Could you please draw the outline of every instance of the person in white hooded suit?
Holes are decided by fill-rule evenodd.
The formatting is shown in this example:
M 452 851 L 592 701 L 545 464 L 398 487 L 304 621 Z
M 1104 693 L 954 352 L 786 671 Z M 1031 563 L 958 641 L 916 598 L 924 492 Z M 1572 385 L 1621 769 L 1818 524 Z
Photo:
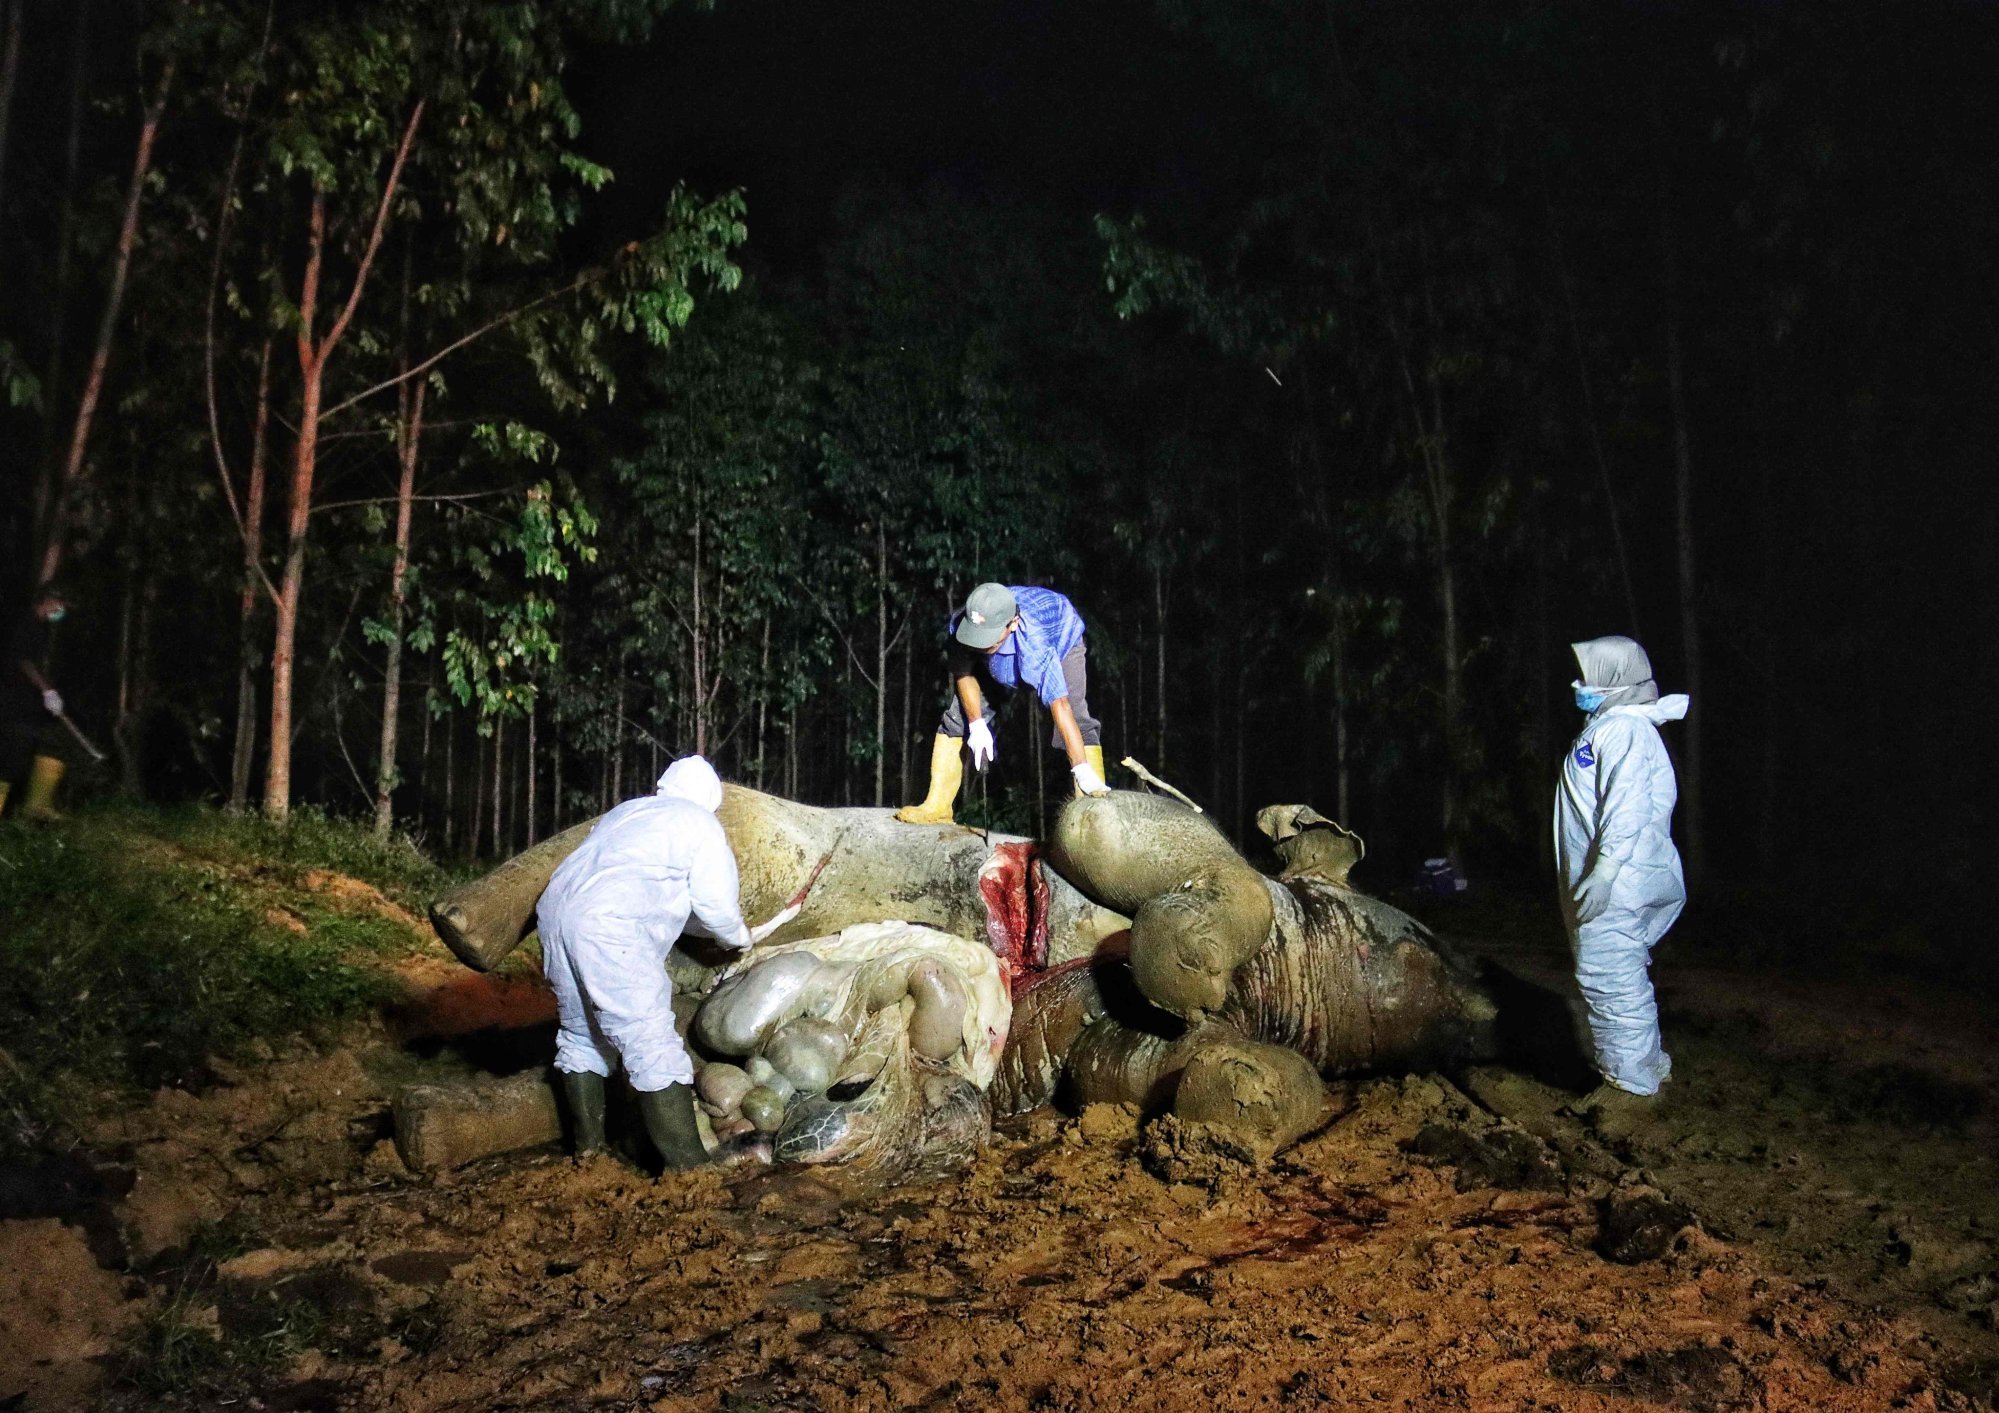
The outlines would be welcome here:
M 1564 760 L 1555 799 L 1554 847 L 1565 915 L 1596 1066 L 1612 1090 L 1638 1096 L 1654 1095 L 1672 1070 L 1662 1045 L 1654 991 L 1648 972 L 1650 952 L 1675 922 L 1686 902 L 1685 875 L 1669 831 L 1677 794 L 1674 770 L 1659 730 L 1661 723 L 1682 719 L 1690 708 L 1687 695 L 1660 697 L 1648 658 L 1639 644 L 1625 636 L 1608 636 L 1572 645 L 1581 673 L 1574 685 L 1577 704 L 1589 718 Z
M 635 1092 L 648 1135 L 670 1168 L 694 1167 L 708 1158 L 694 1118 L 692 1062 L 674 1024 L 666 957 L 692 919 L 721 946 L 745 950 L 796 913 L 793 907 L 752 931 L 740 914 L 738 866 L 716 812 L 722 802 L 722 784 L 708 761 L 694 755 L 673 762 L 660 778 L 654 796 L 626 801 L 605 814 L 580 846 L 555 871 L 536 908 L 545 969 L 558 1003 L 556 1062 L 580 1154 L 603 1149 L 607 1077 L 620 1059 Z

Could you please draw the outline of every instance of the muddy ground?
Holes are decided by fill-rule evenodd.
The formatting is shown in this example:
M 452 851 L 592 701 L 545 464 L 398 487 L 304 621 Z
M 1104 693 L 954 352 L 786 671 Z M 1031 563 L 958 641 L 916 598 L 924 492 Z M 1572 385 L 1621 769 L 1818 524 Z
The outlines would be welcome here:
M 1991 1406 L 1999 1352 L 1999 1098 L 1992 1022 L 1979 1000 L 1907 983 L 1789 980 L 1660 958 L 1674 1079 L 1658 1111 L 1637 1126 L 1573 1113 L 1544 984 L 1560 979 L 1560 953 L 1538 944 L 1495 951 L 1522 1041 L 1515 1066 L 1342 1085 L 1323 1129 L 1260 1173 L 1208 1158 L 1174 1129 L 1108 1107 L 1010 1124 L 970 1174 L 938 1187 L 857 1194 L 815 1173 L 736 1170 L 655 1179 L 610 1158 L 577 1166 L 551 1149 L 490 1159 L 438 1180 L 410 1176 L 387 1141 L 389 1095 L 410 1079 L 518 1069 L 547 1054 L 549 1003 L 532 979 L 476 977 L 437 954 L 401 965 L 411 999 L 338 1049 L 271 1055 L 102 1122 L 83 1147 L 0 1179 L 0 1408 L 678 1409 L 997 1408 L 1970 1409 Z

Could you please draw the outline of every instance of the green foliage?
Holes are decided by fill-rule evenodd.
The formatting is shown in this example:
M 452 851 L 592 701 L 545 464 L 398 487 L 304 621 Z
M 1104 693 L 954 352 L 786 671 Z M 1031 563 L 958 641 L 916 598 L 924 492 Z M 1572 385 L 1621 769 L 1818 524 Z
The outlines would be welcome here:
M 301 885 L 311 870 L 327 870 L 362 880 L 413 911 L 420 911 L 448 876 L 405 835 L 379 838 L 362 822 L 303 805 L 281 826 L 253 813 L 232 814 L 202 807 L 185 807 L 164 811 L 109 811 L 104 817 L 115 827 L 157 837 L 210 861 L 234 869 L 246 869 L 292 888 Z
M 534 307 L 513 323 L 543 392 L 557 409 L 580 410 L 598 393 L 608 397 L 617 387 L 606 334 L 638 335 L 653 348 L 664 348 L 694 313 L 696 291 L 705 285 L 726 292 L 738 287 L 742 273 L 729 254 L 747 238 L 744 197 L 736 191 L 705 201 L 677 186 L 670 194 L 661 226 L 653 235 L 625 244 L 607 265 L 586 271 L 574 284 L 575 300 Z M 595 170 L 579 177 L 587 185 L 599 179 Z
M 447 687 L 459 705 L 475 707 L 484 734 L 496 718 L 524 716 L 537 698 L 536 674 L 555 662 L 559 651 L 554 629 L 559 604 L 544 584 L 567 580 L 571 555 L 587 564 L 595 558 L 596 519 L 577 499 L 560 500 L 553 484 L 545 481 L 528 490 L 513 521 L 494 527 L 491 540 L 466 544 L 463 558 L 468 571 L 456 607 L 480 625 L 473 632 L 452 628 L 444 635 L 442 659 Z
M 40 380 L 21 358 L 14 344 L 6 339 L 0 337 L 0 390 L 4 390 L 5 405 L 12 408 L 40 411 L 42 404 L 42 392 Z

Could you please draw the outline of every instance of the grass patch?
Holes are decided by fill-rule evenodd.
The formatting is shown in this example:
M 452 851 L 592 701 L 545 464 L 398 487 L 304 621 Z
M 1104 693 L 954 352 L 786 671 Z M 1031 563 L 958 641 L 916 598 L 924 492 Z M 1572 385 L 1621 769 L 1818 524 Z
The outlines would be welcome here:
M 443 876 L 407 842 L 379 843 L 361 826 L 302 811 L 289 829 L 200 809 L 154 814 L 128 808 L 87 813 L 56 827 L 0 827 L 0 1152 L 32 1148 L 53 1129 L 76 1126 L 93 1108 L 161 1085 L 202 1083 L 210 1056 L 239 1059 L 259 1052 L 260 1043 L 322 1038 L 333 1026 L 390 1000 L 394 983 L 372 962 L 408 953 L 421 943 L 390 916 L 302 886 L 313 869 L 356 876 L 414 911 Z
M 432 861 L 405 834 L 377 840 L 368 824 L 306 807 L 295 809 L 287 823 L 276 825 L 255 814 L 233 815 L 208 807 L 186 806 L 159 813 L 131 812 L 132 821 L 163 839 L 219 862 L 253 869 L 275 881 L 298 887 L 312 870 L 329 870 L 362 879 L 402 905 L 420 913 L 424 904 L 455 877 Z

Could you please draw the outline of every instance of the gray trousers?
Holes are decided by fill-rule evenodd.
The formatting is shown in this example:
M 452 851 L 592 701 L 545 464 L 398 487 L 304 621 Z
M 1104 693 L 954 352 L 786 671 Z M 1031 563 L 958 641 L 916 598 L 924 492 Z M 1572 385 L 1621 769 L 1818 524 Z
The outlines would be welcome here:
M 1067 698 L 1085 746 L 1101 744 L 1100 722 L 1090 712 L 1087 701 L 1087 662 L 1086 641 L 1080 641 L 1062 659 L 1061 666 L 1068 694 Z M 1006 690 L 994 682 L 986 670 L 982 659 L 972 663 L 961 662 L 954 670 L 954 687 L 939 727 L 939 734 L 963 739 L 968 734 L 963 708 L 955 689 L 955 675 L 970 674 L 980 681 L 983 719 L 990 724 L 995 715 L 994 694 Z M 1051 744 L 1060 749 L 1064 746 L 1059 730 L 1051 730 Z

